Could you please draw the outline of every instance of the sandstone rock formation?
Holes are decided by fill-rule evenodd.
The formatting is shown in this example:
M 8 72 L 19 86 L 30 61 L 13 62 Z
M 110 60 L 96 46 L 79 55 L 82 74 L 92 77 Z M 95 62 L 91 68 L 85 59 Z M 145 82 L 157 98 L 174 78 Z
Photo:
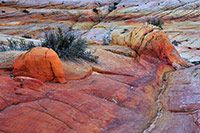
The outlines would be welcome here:
M 17 51 L 8 51 L 4 52 L 1 52 L 0 57 L 0 69 L 12 69 L 13 68 L 13 64 L 15 60 L 20 54 L 24 53 L 25 52 Z
M 163 32 L 158 30 L 156 31 L 157 28 L 152 25 L 144 25 L 132 31 L 130 31 L 127 29 L 123 29 L 123 31 L 117 31 L 112 34 L 112 40 L 111 44 L 115 44 L 125 46 L 127 46 L 136 51 L 139 55 L 144 54 L 149 54 L 150 56 L 154 56 L 159 58 L 165 62 L 172 65 L 178 65 L 183 66 L 185 67 L 193 65 L 189 63 L 188 63 L 182 59 L 178 52 L 175 48 L 173 44 L 172 45 L 167 35 Z
M 0 109 L 1 111 L 7 107 L 11 106 L 12 105 L 14 106 L 20 103 L 25 102 L 34 101 L 32 100 L 38 99 L 45 96 L 41 93 L 37 91 L 29 89 L 23 88 L 21 88 L 20 84 L 22 83 L 18 82 L 15 81 L 7 75 L 0 75 Z M 0 121 L 3 122 L 2 119 Z M 2 133 L 2 129 L 0 129 L 1 131 Z
M 1 79 L 1 100 L 0 119 L 0 130 L 4 132 L 43 132 L 94 132 L 133 132 L 131 131 L 141 132 L 146 129 L 156 115 L 157 111 L 157 107 L 156 100 L 159 94 L 162 83 L 162 77 L 165 71 L 175 70 L 170 66 L 166 65 L 157 58 L 141 55 L 140 59 L 134 58 L 128 55 L 134 55 L 131 49 L 120 46 L 109 46 L 105 47 L 97 46 L 92 49 L 98 49 L 96 53 L 98 55 L 102 55 L 99 59 L 99 64 L 93 63 L 92 67 L 93 71 L 91 75 L 81 80 L 69 80 L 67 84 L 63 84 L 47 83 L 48 87 L 44 88 L 39 92 L 27 89 L 22 89 L 18 87 L 16 82 L 8 77 Z M 121 47 L 122 51 L 115 52 L 116 47 Z M 10 83 L 8 82 L 13 83 L 6 87 Z
M 61 61 L 60 60 L 57 54 L 51 49 L 46 48 L 42 47 L 36 47 L 29 51 L 28 51 L 25 53 L 18 56 L 13 65 L 13 72 L 14 76 L 27 76 L 31 77 L 36 78 L 44 82 L 56 82 L 65 83 L 66 81 L 63 70 Z
M 185 133 L 190 131 L 199 132 L 199 103 L 199 91 L 198 87 L 200 70 L 198 66 L 192 67 L 188 69 L 182 69 L 175 72 L 171 72 L 163 79 L 163 73 L 174 69 L 166 65 L 157 58 L 151 57 L 147 55 L 141 55 L 139 59 L 129 55 L 134 55 L 131 49 L 120 46 L 91 46 L 92 50 L 97 50 L 96 55 L 103 55 L 99 59 L 99 64 L 91 64 L 93 71 L 91 75 L 81 80 L 71 80 L 66 84 L 59 84 L 49 83 L 39 92 L 20 87 L 20 82 L 16 82 L 8 76 L 1 76 L 0 93 L 1 98 L 0 103 L 1 106 L 0 127 L 1 132 L 30 132 L 28 131 L 37 132 L 48 131 L 57 132 L 133 132 L 131 131 L 140 132 L 181 132 Z M 117 67 L 113 62 L 119 62 L 120 63 Z M 165 81 L 165 85 L 162 87 L 162 81 Z M 127 62 L 133 62 L 132 64 Z
M 85 38 L 88 44 L 95 44 L 87 48 L 100 58 L 98 64 L 85 62 L 81 60 L 77 63 L 62 60 L 62 64 L 64 72 L 63 76 L 68 80 L 67 84 L 47 83 L 44 84 L 33 78 L 25 77 L 17 77 L 13 78 L 11 69 L 16 56 L 10 52 L 0 53 L 0 132 L 65 132 L 69 133 L 74 132 L 89 132 L 150 133 L 175 133 L 179 132 L 184 133 L 192 132 L 196 133 L 200 133 L 199 88 L 199 65 L 175 71 L 171 64 L 176 66 L 173 62 L 184 65 L 181 59 L 169 54 L 175 53 L 176 48 L 181 57 L 192 63 L 199 64 L 200 58 L 199 42 L 200 0 L 96 0 L 45 0 L 41 1 L 37 0 L 0 0 L 0 43 L 7 44 L 7 38 L 11 38 L 28 41 L 33 41 L 36 45 L 40 43 L 44 36 L 44 31 L 54 30 L 59 26 L 64 29 L 70 27 L 78 35 Z M 136 40 L 130 43 L 136 43 L 132 46 L 141 46 L 142 49 L 127 47 L 129 45 L 122 43 L 129 41 L 122 38 L 130 32 L 145 25 L 146 19 L 160 18 L 164 20 L 163 30 L 159 31 L 155 27 L 141 30 L 139 36 L 135 36 Z M 152 46 L 147 45 L 151 39 L 153 44 L 158 41 L 151 38 L 159 36 L 165 39 L 159 41 L 160 43 L 164 41 L 170 45 L 173 44 L 175 48 L 174 52 L 165 53 L 171 57 L 167 62 L 162 54 L 145 50 L 145 46 Z M 104 42 L 109 43 L 114 35 L 119 35 L 117 42 L 120 46 L 96 46 L 96 44 L 102 45 Z M 32 39 L 22 36 L 27 35 Z M 30 85 L 35 87 L 30 89 Z M 12 56 L 5 57 L 10 54 Z
M 173 72 L 168 73 L 166 76 L 167 80 L 165 84 L 165 89 L 164 93 L 161 97 L 161 104 L 162 106 L 160 112 L 159 119 L 155 119 L 154 123 L 150 126 L 150 130 L 146 130 L 147 132 L 151 132 L 155 133 L 159 132 L 166 133 L 170 132 L 174 133 L 179 132 L 184 132 L 182 133 L 191 132 L 198 133 L 200 130 L 200 118 L 199 114 L 200 110 L 200 91 L 199 87 L 200 83 L 200 65 L 187 69 L 184 69 Z
M 178 50 L 181 56 L 191 62 L 196 62 L 200 61 L 200 57 L 198 55 L 200 54 L 199 47 L 199 8 L 199 0 L 160 0 L 153 0 L 155 1 L 144 0 L 140 1 L 136 0 L 111 0 L 107 1 L 103 0 L 90 0 L 86 2 L 69 0 L 46 0 L 42 1 L 32 0 L 11 0 L 13 1 L 5 0 L 0 0 L 0 31 L 1 29 L 0 39 L 5 42 L 6 40 L 6 36 L 19 38 L 24 35 L 29 35 L 33 38 L 39 39 L 44 36 L 43 31 L 54 29 L 58 26 L 64 28 L 70 27 L 79 34 L 86 38 L 91 44 L 102 44 L 104 36 L 110 38 L 113 31 L 118 30 L 128 29 L 130 30 L 143 25 L 147 19 L 156 17 L 157 18 L 162 18 L 164 21 L 163 31 L 169 36 L 170 40 L 179 42 L 177 46 L 175 46 Z M 113 6 L 116 2 L 116 9 L 111 12 L 108 9 Z M 98 9 L 98 13 L 93 11 L 94 8 Z M 38 41 L 32 40 L 30 40 L 36 42 Z M 22 38 L 28 40 L 28 39 Z
M 65 76 L 66 80 L 78 80 L 83 79 L 88 76 L 92 73 L 92 68 L 89 63 L 83 60 L 80 59 L 76 61 L 62 61 L 63 69 Z
M 47 87 L 44 83 L 37 79 L 32 78 L 28 77 L 20 76 L 18 76 L 14 78 L 15 81 L 20 82 L 20 88 L 24 88 L 33 90 L 38 91 L 42 91 L 43 88 Z

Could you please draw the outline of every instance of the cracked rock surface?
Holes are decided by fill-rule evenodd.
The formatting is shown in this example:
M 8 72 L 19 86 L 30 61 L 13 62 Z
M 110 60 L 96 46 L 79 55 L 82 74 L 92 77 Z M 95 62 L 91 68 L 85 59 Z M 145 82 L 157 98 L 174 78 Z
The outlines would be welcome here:
M 165 73 L 174 69 L 170 66 L 166 65 L 162 62 L 159 59 L 143 55 L 138 59 L 116 53 L 109 51 L 104 51 L 104 54 L 108 60 L 104 60 L 104 55 L 100 59 L 100 64 L 92 66 L 93 72 L 85 78 L 80 80 L 69 80 L 67 84 L 47 83 L 40 92 L 24 87 L 22 88 L 19 83 L 10 78 L 8 72 L 0 75 L 0 120 L 0 131 L 5 132 L 55 132 L 132 132 L 133 130 L 136 132 L 141 132 L 151 124 L 151 120 L 157 115 L 157 107 L 156 100 L 159 94 L 162 83 L 162 77 Z M 123 64 L 114 67 L 114 62 L 119 62 Z M 103 49 L 98 51 L 100 52 L 104 50 Z M 34 80 L 29 80 L 30 83 Z
M 198 133 L 200 130 L 200 125 L 199 123 L 200 119 L 199 115 L 200 109 L 200 89 L 199 84 L 200 86 L 200 65 L 195 66 L 188 69 L 183 69 L 173 72 L 169 72 L 166 76 L 167 80 L 165 84 L 165 90 L 162 96 L 161 97 L 162 109 L 162 113 L 159 119 L 158 118 L 152 127 L 152 129 L 147 131 L 148 132 L 158 133 L 159 132 L 166 133 L 170 132 L 174 133 L 179 132 L 185 133 L 190 132 Z
M 13 65 L 13 75 L 16 76 L 26 76 L 36 78 L 42 81 L 43 82 L 53 82 L 66 83 L 66 81 L 63 70 L 61 61 L 60 60 L 56 52 L 51 49 L 43 47 L 36 47 L 18 56 L 15 61 Z
M 79 0 L 46 0 L 42 1 L 34 0 L 0 0 L 0 40 L 6 43 L 6 38 L 14 37 L 13 38 L 26 40 L 28 39 L 20 37 L 24 35 L 28 35 L 32 37 L 31 41 L 33 41 L 38 45 L 37 39 L 40 39 L 44 37 L 44 33 L 41 31 L 46 31 L 54 29 L 59 26 L 63 28 L 71 27 L 75 31 L 83 37 L 87 39 L 88 43 L 95 44 L 103 44 L 103 37 L 111 38 L 112 34 L 115 30 L 133 29 L 142 25 L 149 19 L 154 18 L 162 18 L 164 21 L 163 29 L 167 34 L 172 42 L 174 41 L 175 46 L 180 53 L 181 56 L 191 62 L 196 63 L 200 61 L 199 38 L 199 30 L 200 1 L 198 0 L 143 0 L 140 1 L 136 0 L 88 0 L 87 2 Z M 108 11 L 110 7 L 114 7 L 112 11 Z
M 0 0 L 0 44 L 8 45 L 7 39 L 22 40 L 26 42 L 33 41 L 36 45 L 40 44 L 45 35 L 43 31 L 55 30 L 58 26 L 64 29 L 71 27 L 72 31 L 86 39 L 88 44 L 103 44 L 106 37 L 108 44 L 112 40 L 112 36 L 117 35 L 118 40 L 111 46 L 100 46 L 94 45 L 88 46 L 88 50 L 93 51 L 95 55 L 99 56 L 99 60 L 98 64 L 88 62 L 81 60 L 77 63 L 66 61 L 62 61 L 62 65 L 67 84 L 51 83 L 44 83 L 36 79 L 23 76 L 14 78 L 12 75 L 13 63 L 17 56 L 24 52 L 12 51 L 0 52 L 0 132 L 62 132 L 66 133 L 81 132 L 141 133 L 188 133 L 192 132 L 196 133 L 200 133 L 200 76 L 200 66 L 198 65 L 200 61 L 200 47 L 199 43 L 200 27 L 200 0 L 90 0 L 85 1 L 81 0 Z M 197 65 L 192 67 L 176 70 L 158 58 L 143 54 L 138 57 L 137 49 L 131 49 L 124 44 L 124 37 L 118 34 L 126 34 L 144 25 L 147 19 L 156 18 L 163 18 L 164 23 L 162 32 L 166 34 L 171 42 L 180 54 L 181 57 Z M 151 41 L 151 34 L 145 34 L 140 37 L 148 36 Z M 30 39 L 22 37 L 25 35 L 31 36 Z M 149 44 L 148 41 L 143 44 Z

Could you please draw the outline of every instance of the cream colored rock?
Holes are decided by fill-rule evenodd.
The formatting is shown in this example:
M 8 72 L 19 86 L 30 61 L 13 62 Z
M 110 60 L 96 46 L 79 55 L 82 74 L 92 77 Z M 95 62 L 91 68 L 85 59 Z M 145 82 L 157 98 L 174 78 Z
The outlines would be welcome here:
M 0 69 L 12 69 L 13 68 L 13 64 L 15 60 L 20 54 L 24 53 L 24 51 L 8 51 L 4 52 L 0 52 Z
M 78 59 L 75 61 L 66 61 L 62 60 L 63 72 L 64 70 L 65 78 L 68 80 L 79 80 L 84 78 L 88 76 L 92 73 L 92 68 L 89 64 L 89 63 L 83 60 Z

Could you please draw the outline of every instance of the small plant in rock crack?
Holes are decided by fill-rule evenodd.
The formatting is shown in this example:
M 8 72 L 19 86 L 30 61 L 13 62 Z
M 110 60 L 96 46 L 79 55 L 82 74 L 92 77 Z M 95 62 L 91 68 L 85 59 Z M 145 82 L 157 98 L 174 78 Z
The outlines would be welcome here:
M 162 30 L 163 30 L 163 27 L 162 27 L 164 23 L 164 21 L 163 20 L 159 18 L 160 19 L 157 18 L 153 18 L 155 19 L 149 19 L 148 18 L 147 23 L 150 24 L 157 26 Z
M 21 37 L 29 39 L 33 38 L 29 35 L 22 35 Z
M 115 4 L 114 2 L 112 6 L 109 6 L 108 11 L 111 12 L 117 8 L 118 7 L 116 7 L 118 3 L 115 2 Z
M 192 61 L 194 62 L 190 62 L 195 65 L 199 65 L 200 63 L 200 61 Z
M 172 40 L 172 45 L 173 43 L 176 47 L 177 46 L 182 43 L 179 41 L 174 40 L 173 42 Z
M 26 14 L 31 13 L 29 11 L 25 9 L 26 10 L 21 11 L 24 13 L 28 13 Z
M 91 9 L 94 11 L 92 12 L 98 13 L 98 9 L 96 8 Z
M 98 56 L 94 56 L 90 51 L 86 51 L 87 46 L 85 40 L 81 38 L 78 38 L 76 39 L 73 33 L 69 31 L 63 32 L 61 28 L 59 26 L 57 31 L 51 31 L 47 33 L 46 31 L 45 36 L 45 41 L 42 42 L 42 46 L 45 47 L 51 48 L 55 51 L 56 51 L 59 57 L 64 59 L 75 60 L 77 59 L 75 58 L 81 58 L 90 62 L 94 62 L 97 63 Z
M 4 52 L 9 50 L 9 46 L 5 45 L 1 42 L 0 43 L 0 52 Z
M 105 36 L 103 37 L 103 41 L 102 45 L 109 45 L 111 41 L 112 40 L 108 37 L 110 36 Z
M 34 47 L 36 47 L 32 41 L 28 42 L 28 44 L 26 44 L 24 40 L 18 41 L 16 41 L 12 39 L 7 39 L 7 40 L 9 44 L 8 46 L 6 45 L 1 44 L 3 45 L 1 45 L 0 50 L 1 52 L 6 51 L 12 50 L 25 51 L 32 49 Z
M 110 34 L 111 36 L 111 31 L 113 30 L 110 30 L 107 34 L 103 36 L 103 41 L 102 45 L 109 45 L 111 41 Z

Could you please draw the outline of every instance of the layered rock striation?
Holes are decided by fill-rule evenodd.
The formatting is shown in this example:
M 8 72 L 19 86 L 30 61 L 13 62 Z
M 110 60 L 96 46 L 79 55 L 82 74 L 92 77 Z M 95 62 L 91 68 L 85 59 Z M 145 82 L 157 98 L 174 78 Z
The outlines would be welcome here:
M 112 34 L 112 39 L 111 44 L 116 44 L 129 47 L 137 52 L 139 55 L 144 54 L 152 56 L 159 58 L 164 62 L 175 66 L 179 65 L 185 67 L 193 65 L 189 63 L 188 63 L 182 59 L 182 58 L 169 39 L 165 33 L 159 30 L 156 30 L 156 27 L 154 27 L 151 25 L 144 25 L 132 31 L 127 30 L 119 31 L 115 33 Z
M 0 53 L 0 132 L 106 132 L 149 133 L 168 132 L 177 133 L 200 132 L 199 93 L 199 65 L 193 66 L 189 68 L 179 69 L 175 71 L 174 67 L 191 65 L 184 61 L 184 59 L 196 64 L 200 61 L 199 40 L 199 0 L 156 0 L 152 1 L 146 0 L 113 0 L 107 1 L 103 0 L 99 1 L 95 0 L 84 1 L 76 0 L 45 0 L 41 1 L 35 0 L 0 0 L 0 42 L 8 46 L 7 38 L 13 38 L 17 40 L 33 41 L 37 46 L 44 37 L 44 31 L 55 30 L 59 25 L 62 29 L 69 28 L 76 34 L 86 39 L 88 44 L 96 44 L 88 46 L 88 50 L 100 57 L 97 64 L 88 62 L 80 59 L 78 62 L 64 61 L 59 59 L 56 53 L 46 48 L 37 48 L 27 52 L 17 52 L 9 51 Z M 147 19 L 153 19 L 160 18 L 164 19 L 163 31 L 158 27 L 146 24 Z M 99 45 L 112 43 L 112 46 L 99 46 Z M 59 84 L 66 82 L 67 79 L 67 84 Z M 13 67 L 14 62 L 14 70 L 12 73 Z
M 159 94 L 162 83 L 163 73 L 174 69 L 172 67 L 164 64 L 157 58 L 150 57 L 143 55 L 139 59 L 112 52 L 116 49 L 113 45 L 105 48 L 97 47 L 92 48 L 97 50 L 96 54 L 100 56 L 98 64 L 93 64 L 92 67 L 93 71 L 91 75 L 81 80 L 70 80 L 65 84 L 47 83 L 46 87 L 44 86 L 40 92 L 24 87 L 20 87 L 20 82 L 17 82 L 5 75 L 1 75 L 1 90 L 0 94 L 1 98 L 1 103 L 0 130 L 4 132 L 50 132 L 48 131 L 57 132 L 132 132 L 133 130 L 136 132 L 141 132 L 151 124 L 151 120 L 157 115 L 157 107 L 156 100 Z M 127 50 L 122 48 L 121 53 Z M 129 51 L 133 51 L 130 48 Z

